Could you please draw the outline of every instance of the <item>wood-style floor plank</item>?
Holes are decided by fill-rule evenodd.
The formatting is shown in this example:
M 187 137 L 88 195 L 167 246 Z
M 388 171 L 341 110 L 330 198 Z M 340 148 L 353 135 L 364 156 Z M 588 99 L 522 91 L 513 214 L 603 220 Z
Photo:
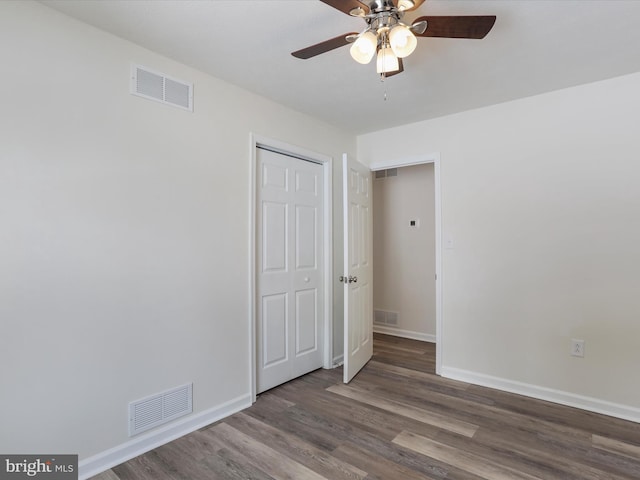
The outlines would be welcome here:
M 640 458 L 640 445 L 635 445 L 594 434 L 592 437 L 592 443 L 594 447 L 605 451 L 621 455 L 627 456 L 634 459 Z
M 366 404 L 374 407 L 401 415 L 423 423 L 454 432 L 468 437 L 472 437 L 478 429 L 477 425 L 445 417 L 436 413 L 432 413 L 422 409 L 396 401 L 386 399 L 370 392 L 360 390 L 351 386 L 345 385 L 335 385 L 326 389 L 331 392 Z
M 348 386 L 342 383 L 342 369 L 318 370 L 261 394 L 254 406 L 137 457 L 97 476 L 92 480 L 276 480 L 280 479 L 317 480 L 640 480 L 640 424 L 439 377 L 435 375 L 435 346 L 429 343 L 375 334 L 373 358 Z
M 232 417 L 225 422 L 231 426 L 285 455 L 305 466 L 333 480 L 362 480 L 367 476 L 366 472 L 337 458 L 307 442 L 303 441 L 294 435 L 282 431 L 250 416 L 240 413 Z
M 288 455 L 282 454 L 269 446 L 238 430 L 225 423 L 221 423 L 206 431 L 211 435 L 218 438 L 220 442 L 239 453 L 247 455 L 247 460 L 250 464 L 278 480 L 332 480 L 321 475 L 292 459 Z
M 459 468 L 479 476 L 487 480 L 542 480 L 537 477 L 505 467 L 490 459 L 479 457 L 473 454 L 467 452 L 424 437 L 407 432 L 401 432 L 392 442 L 420 453 L 428 457 L 435 458 L 450 465 L 455 465 Z

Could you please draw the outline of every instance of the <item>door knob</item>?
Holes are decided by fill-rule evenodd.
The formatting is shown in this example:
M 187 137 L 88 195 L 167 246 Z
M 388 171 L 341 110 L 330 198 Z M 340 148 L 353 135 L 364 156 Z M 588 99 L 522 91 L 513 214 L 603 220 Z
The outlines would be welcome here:
M 357 283 L 357 276 L 349 276 L 348 279 L 348 283 Z

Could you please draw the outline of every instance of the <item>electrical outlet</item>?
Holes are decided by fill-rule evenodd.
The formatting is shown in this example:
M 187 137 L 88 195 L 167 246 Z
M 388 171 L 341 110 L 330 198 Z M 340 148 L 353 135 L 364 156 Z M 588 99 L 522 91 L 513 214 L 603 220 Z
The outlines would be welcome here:
M 584 357 L 585 351 L 585 341 L 580 339 L 572 339 L 571 342 L 571 349 L 570 353 L 572 356 L 579 357 Z

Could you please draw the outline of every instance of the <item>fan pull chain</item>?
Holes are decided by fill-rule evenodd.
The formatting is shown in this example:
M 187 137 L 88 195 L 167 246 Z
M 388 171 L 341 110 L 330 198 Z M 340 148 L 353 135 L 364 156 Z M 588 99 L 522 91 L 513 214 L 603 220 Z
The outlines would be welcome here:
M 386 102 L 388 98 L 386 84 L 384 81 L 386 77 L 385 73 L 381 73 L 380 76 L 381 83 L 383 84 L 384 88 L 384 95 L 383 97 L 385 102 Z

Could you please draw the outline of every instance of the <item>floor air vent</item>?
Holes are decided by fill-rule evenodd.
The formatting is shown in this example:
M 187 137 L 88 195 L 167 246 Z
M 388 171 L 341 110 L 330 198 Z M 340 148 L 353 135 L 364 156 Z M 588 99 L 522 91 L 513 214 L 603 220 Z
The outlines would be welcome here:
M 152 71 L 139 65 L 132 65 L 131 81 L 130 90 L 132 94 L 156 101 L 188 110 L 193 112 L 193 84 L 174 79 L 160 73 Z
M 187 384 L 176 388 L 129 403 L 129 436 L 133 436 L 147 430 L 171 421 L 177 418 L 192 412 L 192 384 Z

